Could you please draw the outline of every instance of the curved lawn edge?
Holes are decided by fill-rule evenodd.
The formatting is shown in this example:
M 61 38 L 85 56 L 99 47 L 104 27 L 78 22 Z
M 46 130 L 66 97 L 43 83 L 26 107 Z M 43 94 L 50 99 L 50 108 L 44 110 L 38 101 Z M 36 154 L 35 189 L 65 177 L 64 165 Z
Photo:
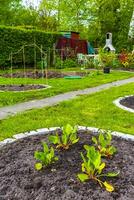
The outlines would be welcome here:
M 43 135 L 52 133 L 53 131 L 62 130 L 62 127 L 53 127 L 49 128 L 44 128 L 35 130 L 28 132 L 18 134 L 14 135 L 13 136 L 12 138 L 8 138 L 2 141 L 0 141 L 0 148 L 4 147 L 6 145 L 10 144 L 19 140 L 23 138 L 24 138 L 37 135 Z M 121 132 L 115 131 L 111 131 L 111 135 L 122 139 L 127 140 L 134 141 L 134 136 L 132 135 L 126 134 Z M 90 131 L 95 135 L 97 135 L 98 134 L 100 129 L 99 130 L 99 128 L 83 126 L 78 126 L 78 131 Z M 104 131 L 104 129 L 101 129 L 102 130 Z
M 123 100 L 128 97 L 134 96 L 134 95 L 126 95 L 128 96 L 121 97 L 117 99 L 114 101 L 113 102 L 116 106 L 124 110 L 129 112 L 134 113 L 134 109 L 130 108 L 127 107 L 121 104 L 120 101 Z

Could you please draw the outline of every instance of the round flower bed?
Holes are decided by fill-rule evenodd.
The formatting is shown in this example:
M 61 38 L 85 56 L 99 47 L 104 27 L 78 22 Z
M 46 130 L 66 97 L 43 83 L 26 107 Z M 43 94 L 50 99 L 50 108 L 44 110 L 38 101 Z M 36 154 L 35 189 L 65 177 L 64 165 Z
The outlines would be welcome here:
M 132 95 L 128 96 L 122 97 L 114 101 L 115 105 L 127 111 L 134 113 L 134 95 Z
M 126 97 L 121 100 L 120 103 L 121 104 L 126 107 L 130 108 L 134 110 L 134 96 L 128 96 L 130 97 Z
M 48 137 L 50 134 L 42 135 L 34 136 L 30 136 L 16 141 L 1 148 L 0 151 L 0 178 L 1 182 L 0 187 L 0 199 L 11 199 L 32 200 L 30 199 L 39 200 L 72 200 L 101 200 L 99 199 L 120 200 L 126 199 L 130 200 L 133 199 L 134 193 L 134 182 L 133 178 L 134 170 L 134 161 L 133 157 L 134 153 L 134 143 L 117 137 L 113 137 L 112 144 L 117 148 L 117 152 L 114 156 L 109 159 L 103 158 L 103 160 L 106 164 L 106 170 L 103 172 L 106 173 L 109 171 L 121 171 L 118 177 L 112 178 L 104 177 L 103 181 L 107 180 L 115 187 L 115 191 L 111 193 L 107 192 L 103 187 L 102 189 L 97 182 L 90 180 L 83 183 L 78 180 L 77 174 L 81 172 L 81 159 L 80 152 L 84 152 L 83 145 L 93 145 L 92 138 L 93 134 L 91 132 L 79 130 L 78 132 L 79 142 L 71 146 L 68 150 L 61 150 L 57 149 L 55 153 L 60 159 L 50 166 L 41 170 L 42 171 L 36 171 L 34 166 L 36 162 L 34 158 L 34 152 L 37 151 L 42 150 L 41 142 L 47 142 L 49 146 Z M 53 131 L 51 134 L 55 134 Z
M 18 92 L 25 91 L 40 90 L 45 89 L 49 87 L 50 87 L 50 86 L 38 84 L 37 85 L 35 84 L 23 84 L 17 85 L 19 84 L 14 84 L 10 85 L 12 84 L 8 85 L 7 84 L 5 85 L 0 85 L 0 91 L 11 91 Z

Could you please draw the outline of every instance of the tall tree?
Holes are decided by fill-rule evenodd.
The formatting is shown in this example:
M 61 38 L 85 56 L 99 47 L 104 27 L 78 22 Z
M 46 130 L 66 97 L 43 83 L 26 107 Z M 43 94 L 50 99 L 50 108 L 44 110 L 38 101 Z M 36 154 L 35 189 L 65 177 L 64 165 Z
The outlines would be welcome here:
M 15 13 L 20 4 L 21 0 L 3 0 L 5 1 L 0 1 L 0 24 L 10 25 L 8 24 L 10 24 L 14 14 L 14 11 Z

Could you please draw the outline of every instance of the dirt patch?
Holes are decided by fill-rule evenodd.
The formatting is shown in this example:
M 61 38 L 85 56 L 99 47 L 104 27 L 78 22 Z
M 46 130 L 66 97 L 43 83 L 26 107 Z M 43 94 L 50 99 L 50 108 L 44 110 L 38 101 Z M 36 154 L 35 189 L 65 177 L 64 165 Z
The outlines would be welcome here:
M 64 151 L 56 152 L 60 160 L 50 168 L 45 169 L 39 172 L 34 169 L 35 159 L 34 161 L 33 155 L 35 150 L 41 150 L 41 141 L 46 141 L 48 136 L 35 136 L 23 139 L 7 146 L 0 150 L 0 200 L 132 200 L 134 196 L 134 161 L 133 157 L 134 153 L 134 143 L 130 141 L 126 141 L 118 138 L 113 138 L 113 143 L 118 149 L 118 153 L 110 160 L 105 160 L 108 171 L 115 170 L 115 171 L 120 170 L 120 174 L 119 177 L 107 179 L 107 181 L 111 182 L 116 188 L 113 193 L 109 193 L 102 188 L 96 183 L 91 181 L 84 183 L 80 183 L 76 176 L 77 173 L 81 172 L 81 163 L 80 152 L 83 151 L 83 144 L 91 144 L 91 134 L 79 132 L 80 139 L 79 143 L 73 146 L 68 151 Z
M 129 96 L 131 97 L 127 97 L 121 100 L 120 103 L 121 104 L 126 107 L 133 109 L 134 109 L 134 96 Z
M 32 78 L 36 78 L 36 79 L 44 77 L 45 79 L 46 77 L 46 72 L 44 71 L 43 73 L 39 71 L 28 71 L 24 74 L 23 72 L 16 72 L 12 74 L 12 77 L 15 78 L 25 78 L 23 77 Z M 48 71 L 47 74 L 47 78 L 63 78 L 64 76 L 71 75 L 69 76 L 74 75 L 84 76 L 87 74 L 84 72 L 64 72 L 64 73 L 56 71 Z M 2 74 L 4 75 L 0 75 L 6 78 L 11 78 L 11 74 Z
M 28 85 L 22 84 L 20 85 L 0 85 L 0 91 L 24 91 L 35 90 L 44 89 L 48 86 L 42 85 Z

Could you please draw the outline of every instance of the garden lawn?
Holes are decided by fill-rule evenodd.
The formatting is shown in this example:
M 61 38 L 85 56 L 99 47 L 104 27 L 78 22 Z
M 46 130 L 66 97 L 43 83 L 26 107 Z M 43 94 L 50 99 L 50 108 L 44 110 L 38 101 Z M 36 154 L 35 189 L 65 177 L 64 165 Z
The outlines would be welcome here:
M 76 99 L 68 101 L 63 102 L 53 107 L 49 107 L 42 109 L 34 110 L 26 112 L 23 114 L 19 114 L 15 116 L 5 120 L 1 121 L 0 126 L 0 140 L 10 137 L 14 134 L 28 131 L 32 130 L 36 130 L 37 128 L 50 127 L 58 126 L 62 126 L 68 123 L 75 125 L 89 126 L 119 131 L 126 133 L 133 134 L 134 136 L 134 113 L 130 113 L 119 108 L 114 105 L 113 102 L 116 99 L 122 96 L 134 94 L 134 83 L 133 83 L 118 87 L 114 87 L 110 89 L 90 95 L 81 96 Z
M 69 80 L 62 78 L 53 79 L 49 79 L 47 84 L 48 84 L 53 87 L 51 87 L 51 88 L 39 91 L 21 92 L 0 92 L 0 107 L 4 106 L 11 105 L 21 102 L 23 102 L 36 99 L 40 99 L 56 95 L 58 94 L 76 90 L 88 88 L 92 87 L 111 82 L 118 80 L 125 79 L 132 77 L 134 77 L 134 73 L 126 72 L 113 71 L 109 74 L 105 74 L 101 73 L 100 75 L 97 75 L 96 72 L 92 72 L 88 77 L 85 77 L 81 79 Z M 46 84 L 46 83 L 45 79 L 32 79 L 26 78 L 28 79 L 22 78 L 15 78 L 11 80 L 10 78 L 4 78 L 0 77 L 0 84 Z

